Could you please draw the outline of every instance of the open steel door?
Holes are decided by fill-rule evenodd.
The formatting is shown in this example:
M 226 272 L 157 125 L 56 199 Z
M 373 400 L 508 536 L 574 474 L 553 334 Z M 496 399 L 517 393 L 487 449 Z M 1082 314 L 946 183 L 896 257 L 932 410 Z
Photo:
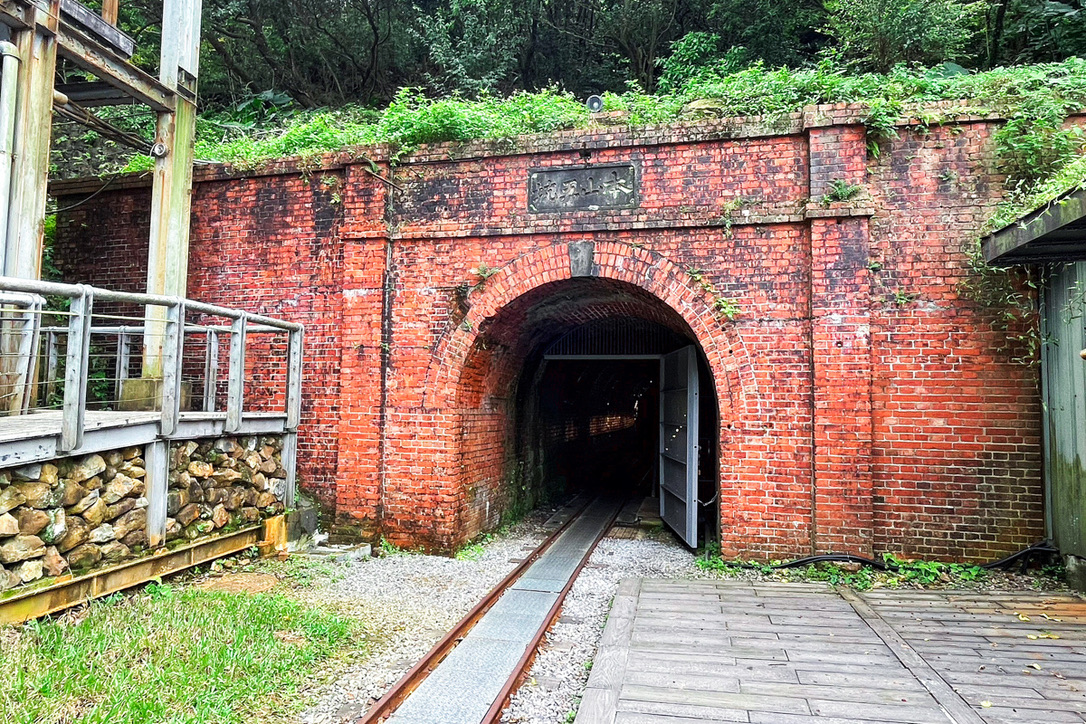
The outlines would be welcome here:
M 686 544 L 693 548 L 697 546 L 698 437 L 698 366 L 695 346 L 689 346 L 664 356 L 661 361 L 660 404 L 660 515 L 664 522 L 675 531 Z

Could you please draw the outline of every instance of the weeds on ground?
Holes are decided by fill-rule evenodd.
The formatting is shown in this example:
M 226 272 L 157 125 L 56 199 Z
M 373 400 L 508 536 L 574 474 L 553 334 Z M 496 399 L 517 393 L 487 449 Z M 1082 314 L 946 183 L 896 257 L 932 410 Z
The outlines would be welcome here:
M 487 545 L 494 540 L 495 536 L 489 533 L 485 533 L 477 537 L 472 541 L 457 550 L 454 556 L 456 560 L 467 561 L 476 561 L 482 558 L 485 554 Z
M 355 625 L 327 609 L 301 604 L 281 595 L 223 593 L 151 583 L 136 595 L 115 595 L 93 602 L 81 611 L 1 631 L 0 669 L 11 674 L 0 679 L 0 721 L 22 724 L 47 721 L 122 724 L 167 720 L 173 724 L 232 724 L 288 718 L 306 703 L 297 692 L 352 635 Z
M 295 588 L 310 588 L 319 583 L 339 581 L 343 578 L 343 562 L 327 558 L 293 555 L 282 561 L 273 559 L 263 561 L 259 564 L 257 570 L 275 575 Z
M 971 584 L 985 579 L 989 574 L 988 569 L 973 565 L 920 560 L 905 560 L 888 553 L 881 558 L 888 568 L 884 571 L 868 566 L 855 567 L 832 562 L 820 562 L 794 568 L 777 568 L 781 561 L 766 563 L 750 563 L 739 561 L 725 561 L 715 546 L 708 546 L 695 563 L 702 571 L 714 571 L 725 577 L 748 577 L 754 574 L 785 581 L 815 581 L 852 587 L 858 590 L 866 590 L 876 587 L 940 587 L 948 585 Z

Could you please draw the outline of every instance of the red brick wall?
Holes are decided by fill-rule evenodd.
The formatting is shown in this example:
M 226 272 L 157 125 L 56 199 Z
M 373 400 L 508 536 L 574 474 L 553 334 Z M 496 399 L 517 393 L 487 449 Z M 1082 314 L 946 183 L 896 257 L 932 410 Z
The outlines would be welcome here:
M 343 211 L 333 197 L 343 176 L 332 173 L 310 178 L 297 174 L 239 179 L 209 179 L 197 184 L 194 192 L 188 294 L 193 299 L 305 323 L 304 395 L 298 455 L 300 483 L 330 505 L 335 501 L 341 349 L 337 333 L 341 326 L 342 247 L 337 234 Z M 136 292 L 145 290 L 150 197 L 147 187 L 104 192 L 88 202 L 60 215 L 54 258 L 65 280 Z M 246 344 L 250 367 L 247 372 L 246 409 L 261 410 L 271 396 L 281 402 L 285 369 L 285 338 L 271 341 L 252 334 Z M 220 376 L 225 379 L 226 362 L 223 348 Z
M 371 149 L 378 166 L 331 158 L 307 179 L 287 165 L 246 179 L 220 169 L 202 170 L 195 197 L 189 295 L 306 323 L 306 398 L 300 459 L 304 483 L 333 508 L 338 531 L 439 548 L 454 546 L 498 522 L 522 473 L 513 445 L 520 372 L 540 347 L 572 324 L 609 315 L 637 316 L 671 327 L 699 343 L 720 409 L 720 509 L 723 549 L 727 554 L 773 558 L 824 550 L 984 559 L 1018 549 L 1043 536 L 1037 371 L 1016 362 L 994 313 L 962 298 L 966 245 L 1002 193 L 991 142 L 994 121 L 970 118 L 928 131 L 905 127 L 872 156 L 858 108 L 823 107 L 770 126 L 753 119 L 678 128 L 569 132 L 493 145 L 483 143 L 427 148 L 390 167 L 381 148 Z M 58 254 L 67 278 L 109 286 L 142 285 L 146 190 L 107 191 L 65 216 L 58 228 Z M 640 203 L 636 209 L 529 213 L 526 182 L 531 169 L 582 164 L 633 163 L 640 175 Z M 588 277 L 573 279 L 569 244 L 591 244 L 594 265 Z M 739 305 L 739 317 L 727 321 L 713 307 L 719 295 Z M 860 191 L 844 203 L 824 198 L 838 181 Z M 485 281 L 470 270 L 495 269 Z

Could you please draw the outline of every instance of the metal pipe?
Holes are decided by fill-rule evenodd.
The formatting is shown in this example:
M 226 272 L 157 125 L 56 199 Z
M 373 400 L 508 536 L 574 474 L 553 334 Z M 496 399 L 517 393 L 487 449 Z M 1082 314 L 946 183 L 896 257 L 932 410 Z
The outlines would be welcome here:
M 4 269 L 6 261 L 7 239 L 11 209 L 11 193 L 13 156 L 16 116 L 16 101 L 18 81 L 18 72 L 21 59 L 17 46 L 7 41 L 0 41 L 0 120 L 0 270 Z

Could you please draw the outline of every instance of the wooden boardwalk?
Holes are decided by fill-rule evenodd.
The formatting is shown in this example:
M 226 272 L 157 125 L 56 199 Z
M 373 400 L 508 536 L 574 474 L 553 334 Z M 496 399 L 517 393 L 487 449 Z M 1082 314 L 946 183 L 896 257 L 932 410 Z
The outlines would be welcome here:
M 819 584 L 630 579 L 619 587 L 575 724 L 706 724 L 714 722 L 857 724 L 888 722 L 926 724 L 1081 723 L 1086 721 L 1086 602 L 1068 595 L 1032 593 L 994 594 L 885 590 L 860 594 Z

